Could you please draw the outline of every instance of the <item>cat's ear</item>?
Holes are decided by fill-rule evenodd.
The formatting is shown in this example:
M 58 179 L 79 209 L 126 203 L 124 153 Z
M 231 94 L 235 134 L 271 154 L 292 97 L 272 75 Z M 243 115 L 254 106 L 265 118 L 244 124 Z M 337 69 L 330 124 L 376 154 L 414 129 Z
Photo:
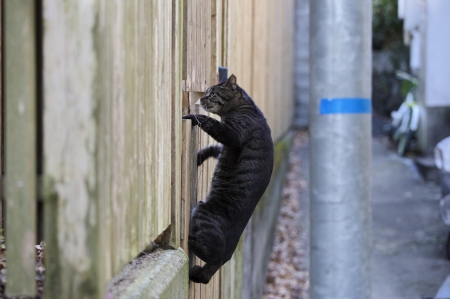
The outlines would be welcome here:
M 228 79 L 225 85 L 226 86 L 232 88 L 233 90 L 236 89 L 237 85 L 236 81 L 236 77 L 233 73 Z

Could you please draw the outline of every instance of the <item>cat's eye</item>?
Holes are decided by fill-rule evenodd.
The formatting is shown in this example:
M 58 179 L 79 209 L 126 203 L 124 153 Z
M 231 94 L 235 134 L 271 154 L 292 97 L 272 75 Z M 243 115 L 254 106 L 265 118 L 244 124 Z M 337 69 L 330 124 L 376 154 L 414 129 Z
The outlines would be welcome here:
M 216 94 L 215 93 L 211 93 L 210 96 L 212 98 L 216 97 Z

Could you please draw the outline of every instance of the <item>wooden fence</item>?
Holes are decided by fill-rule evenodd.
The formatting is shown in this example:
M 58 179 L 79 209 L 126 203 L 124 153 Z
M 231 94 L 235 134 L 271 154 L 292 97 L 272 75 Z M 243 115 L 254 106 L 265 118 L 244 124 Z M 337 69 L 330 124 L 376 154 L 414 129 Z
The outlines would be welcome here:
M 206 89 L 217 81 L 217 65 L 224 65 L 237 76 L 238 84 L 248 92 L 264 112 L 272 129 L 273 139 L 277 140 L 291 126 L 293 110 L 293 56 L 294 0 L 173 0 L 169 1 L 145 0 L 65 0 L 5 0 L 3 10 L 3 71 L 5 90 L 2 94 L 4 111 L 3 128 L 4 136 L 5 234 L 8 256 L 6 292 L 8 296 L 36 294 L 34 279 L 35 263 L 34 246 L 38 241 L 36 223 L 43 223 L 46 246 L 45 298 L 104 298 L 106 282 L 170 225 L 172 246 L 186 249 L 190 207 L 206 196 L 215 161 L 209 161 L 197 169 L 195 165 L 195 151 L 215 141 L 181 119 L 182 114 L 195 111 L 195 103 Z M 190 298 L 239 298 L 240 285 L 233 278 L 243 267 L 237 253 L 208 286 L 191 284 Z M 43 189 L 43 217 L 39 216 L 36 198 L 39 189 Z M 42 180 L 38 179 L 36 165 L 43 161 Z

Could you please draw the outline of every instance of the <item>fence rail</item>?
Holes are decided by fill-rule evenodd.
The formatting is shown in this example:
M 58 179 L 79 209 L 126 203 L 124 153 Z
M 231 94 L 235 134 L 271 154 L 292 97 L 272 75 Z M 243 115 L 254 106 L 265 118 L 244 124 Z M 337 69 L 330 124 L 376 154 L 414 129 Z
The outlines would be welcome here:
M 4 214 L 8 254 L 7 295 L 33 295 L 36 291 L 34 281 L 34 245 L 41 240 L 36 240 L 36 191 L 36 159 L 43 159 L 44 238 L 46 242 L 46 298 L 104 298 L 106 282 L 170 225 L 172 231 L 171 244 L 188 252 L 187 243 L 190 209 L 207 194 L 216 161 L 210 160 L 197 169 L 194 155 L 198 149 L 214 142 L 209 136 L 181 119 L 182 115 L 196 110 L 195 103 L 209 86 L 217 82 L 217 65 L 225 66 L 237 76 L 238 83 L 249 93 L 267 117 L 274 139 L 278 140 L 291 124 L 293 107 L 293 54 L 294 0 L 273 1 L 269 0 L 183 0 L 161 1 L 59 0 L 25 1 L 5 0 L 3 15 L 5 27 L 1 29 L 5 40 L 3 68 L 5 87 L 2 97 L 5 109 L 3 123 L 5 158 L 6 197 Z M 243 247 L 240 243 L 235 255 L 207 285 L 190 284 L 190 298 L 240 298 L 243 270 Z M 43 158 L 36 153 L 37 125 L 43 123 Z M 36 98 L 37 74 L 43 78 L 44 108 Z M 43 69 L 38 69 L 35 55 L 42 40 Z M 35 27 L 35 16 L 42 18 L 44 26 L 42 36 Z

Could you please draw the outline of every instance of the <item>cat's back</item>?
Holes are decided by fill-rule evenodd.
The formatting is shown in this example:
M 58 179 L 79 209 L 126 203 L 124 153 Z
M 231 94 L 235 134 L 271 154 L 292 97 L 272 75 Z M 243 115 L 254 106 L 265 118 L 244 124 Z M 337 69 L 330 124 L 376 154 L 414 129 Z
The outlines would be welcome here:
M 242 169 L 247 169 L 257 177 L 269 179 L 272 171 L 273 163 L 273 142 L 271 136 L 271 131 L 263 114 L 256 106 L 256 112 L 249 116 L 253 120 L 248 123 L 246 130 L 248 130 L 245 140 L 242 146 L 241 158 L 240 160 Z
M 225 183 L 230 186 L 229 191 L 234 193 L 238 192 L 257 200 L 261 197 L 269 182 L 273 166 L 273 144 L 271 136 L 271 131 L 263 114 L 255 105 L 253 109 L 249 109 L 235 115 L 235 119 L 232 119 L 233 124 L 243 137 L 242 142 L 237 148 L 224 146 L 223 153 L 220 159 L 214 177 L 218 182 Z

